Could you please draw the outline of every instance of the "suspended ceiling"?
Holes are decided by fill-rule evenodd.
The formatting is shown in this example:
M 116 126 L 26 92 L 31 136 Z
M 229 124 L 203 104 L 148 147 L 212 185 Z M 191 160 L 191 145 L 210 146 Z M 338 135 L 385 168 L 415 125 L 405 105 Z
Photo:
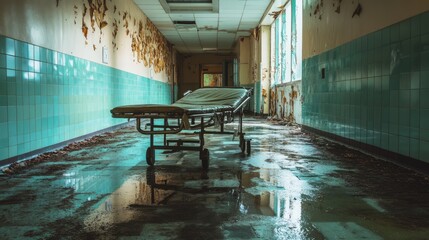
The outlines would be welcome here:
M 257 27 L 263 17 L 272 5 L 272 0 L 133 0 L 161 32 L 175 47 L 180 53 L 202 53 L 206 52 L 225 53 L 232 53 L 235 42 L 241 37 L 250 35 L 251 30 Z

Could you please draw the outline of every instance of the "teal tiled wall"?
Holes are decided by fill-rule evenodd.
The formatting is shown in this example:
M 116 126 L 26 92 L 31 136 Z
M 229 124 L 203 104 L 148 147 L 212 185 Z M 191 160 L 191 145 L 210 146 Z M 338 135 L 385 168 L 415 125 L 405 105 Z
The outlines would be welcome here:
M 0 161 L 9 158 L 65 141 L 122 123 L 124 119 L 112 119 L 109 110 L 115 106 L 126 104 L 151 103 L 171 103 L 171 94 L 170 85 L 103 65 L 6 37 L 0 35 Z
M 427 25 L 429 21 L 429 11 L 354 40 L 329 51 L 305 60 L 303 64 L 303 92 L 304 96 L 303 113 L 303 124 L 324 131 L 427 162 L 429 162 L 429 29 Z M 323 67 L 325 71 L 325 79 L 321 74 Z

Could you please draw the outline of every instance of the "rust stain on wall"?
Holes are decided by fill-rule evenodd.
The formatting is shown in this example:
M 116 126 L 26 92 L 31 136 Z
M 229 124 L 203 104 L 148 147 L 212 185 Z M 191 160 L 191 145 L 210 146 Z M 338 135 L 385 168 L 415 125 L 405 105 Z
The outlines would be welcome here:
M 276 104 L 277 100 L 277 92 L 275 88 L 273 88 L 272 90 L 271 88 L 270 96 L 271 94 L 270 99 L 270 116 L 274 117 L 275 116 L 277 112 L 277 108 Z
M 295 106 L 295 100 L 297 99 L 298 95 L 298 91 L 295 90 L 293 85 L 292 87 L 291 85 L 291 92 L 289 94 L 289 105 L 290 109 L 289 114 L 286 120 L 290 122 L 295 122 L 294 112 Z
M 262 91 L 262 95 L 264 103 L 264 105 L 267 104 L 268 92 L 266 88 L 263 88 Z
M 276 86 L 271 89 L 270 110 L 270 115 L 274 121 L 275 120 L 280 121 L 286 124 L 291 124 L 296 122 L 295 115 L 295 103 L 300 96 L 299 87 L 297 86 L 292 85 L 288 86 Z M 278 93 L 280 96 L 279 98 Z

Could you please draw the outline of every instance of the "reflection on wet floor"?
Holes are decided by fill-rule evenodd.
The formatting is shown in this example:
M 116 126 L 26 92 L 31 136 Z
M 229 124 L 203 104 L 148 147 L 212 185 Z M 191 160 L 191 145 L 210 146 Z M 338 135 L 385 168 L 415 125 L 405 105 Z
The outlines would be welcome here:
M 274 125 L 262 120 L 248 118 L 245 122 L 246 137 L 253 139 L 251 156 L 241 154 L 237 142 L 231 140 L 231 136 L 207 135 L 207 147 L 210 151 L 210 172 L 202 172 L 197 152 L 157 153 L 155 167 L 147 167 L 145 159 L 145 151 L 149 140 L 131 128 L 122 129 L 101 143 L 66 153 L 61 159 L 54 159 L 30 167 L 13 175 L 0 175 L 0 230 L 4 239 L 28 238 L 32 239 L 87 238 L 115 239 L 119 238 L 144 239 L 426 239 L 429 234 L 429 180 L 428 176 L 355 151 L 316 136 L 301 133 L 300 128 Z M 233 129 L 237 126 L 233 124 L 226 127 Z

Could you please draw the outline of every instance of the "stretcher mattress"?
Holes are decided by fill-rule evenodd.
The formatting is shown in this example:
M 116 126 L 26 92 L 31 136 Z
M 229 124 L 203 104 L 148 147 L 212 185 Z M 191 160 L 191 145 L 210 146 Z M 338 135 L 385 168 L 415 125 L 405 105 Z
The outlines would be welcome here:
M 113 117 L 121 117 L 145 114 L 148 113 L 158 114 L 157 113 L 186 114 L 188 115 L 204 113 L 211 113 L 225 111 L 231 111 L 237 108 L 249 95 L 249 90 L 242 88 L 223 88 L 219 87 L 217 88 L 201 88 L 194 91 L 170 105 L 153 104 L 131 105 L 122 106 L 114 108 L 111 111 Z

